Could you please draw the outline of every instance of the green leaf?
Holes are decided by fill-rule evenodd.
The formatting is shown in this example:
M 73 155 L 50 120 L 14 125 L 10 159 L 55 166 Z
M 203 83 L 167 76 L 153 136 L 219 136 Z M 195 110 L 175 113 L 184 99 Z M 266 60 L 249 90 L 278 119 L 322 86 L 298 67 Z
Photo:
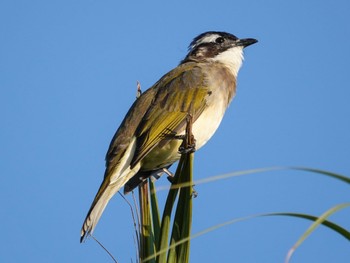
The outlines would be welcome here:
M 140 209 L 141 224 L 140 231 L 140 262 L 143 262 L 144 258 L 152 257 L 147 261 L 151 263 L 156 263 L 154 255 L 155 251 L 154 235 L 152 225 L 152 220 L 150 210 L 150 200 L 148 190 L 148 184 L 145 180 L 139 187 Z
M 162 217 L 162 221 L 160 231 L 159 242 L 157 246 L 156 245 L 157 251 L 157 259 L 156 263 L 161 263 L 166 262 L 167 255 L 166 253 L 169 247 L 168 244 L 169 232 L 171 216 L 174 203 L 178 193 L 179 189 L 178 187 L 171 187 L 168 194 L 163 213 Z M 173 179 L 174 180 L 173 184 L 177 184 L 180 173 L 183 168 L 184 160 L 184 155 L 182 155 L 179 162 L 175 175 Z
M 179 180 L 180 185 L 184 183 L 189 184 L 189 186 L 181 187 L 174 220 L 172 229 L 172 233 L 170 243 L 171 248 L 168 254 L 168 263 L 176 262 L 183 263 L 189 262 L 190 246 L 189 237 L 190 237 L 192 217 L 192 179 L 193 157 L 194 153 L 188 153 L 190 154 L 185 154 L 185 158 L 183 168 L 180 175 Z M 188 240 L 179 244 L 180 240 Z M 179 245 L 175 246 L 171 246 L 177 244 Z
M 323 170 L 311 168 L 303 167 L 288 167 L 291 169 L 295 170 L 299 170 L 309 172 L 316 173 L 328 176 L 333 178 L 336 179 L 340 180 L 349 184 L 350 184 L 350 178 L 343 175 L 342 175 L 335 173 Z
M 260 217 L 273 216 L 288 216 L 300 218 L 315 221 L 315 222 L 309 230 L 308 228 L 307 235 L 308 235 L 312 232 L 314 228 L 321 224 L 325 226 L 339 234 L 345 238 L 350 241 L 350 232 L 338 225 L 333 222 L 326 220 L 329 216 L 339 210 L 350 206 L 350 202 L 345 204 L 342 204 L 332 208 L 320 217 L 318 217 L 306 214 L 285 212 L 267 213 L 260 214 L 237 218 L 215 225 L 194 234 L 189 237 L 185 238 L 174 243 L 168 248 L 171 249 L 177 246 L 190 240 L 201 236 L 221 228 L 240 222 Z M 167 250 L 167 248 L 163 251 L 159 251 L 156 253 L 161 253 Z M 302 241 L 297 241 L 298 245 L 300 245 Z M 308 236 L 303 235 L 304 240 Z
M 328 227 L 341 235 L 350 241 L 350 234 L 348 231 L 332 222 L 326 220 L 328 217 L 340 210 L 346 208 L 350 206 L 350 203 L 343 203 L 345 204 L 340 204 L 335 206 L 328 210 L 323 214 L 319 217 L 310 216 L 310 215 L 291 213 L 279 213 L 269 214 L 272 215 L 278 215 L 298 217 L 314 221 L 314 222 L 303 234 L 299 239 L 293 246 L 289 251 L 286 258 L 286 263 L 288 263 L 290 260 L 292 256 L 295 251 L 304 241 L 318 226 L 322 224 Z
M 330 221 L 328 221 L 326 220 L 322 222 L 323 225 L 327 227 L 341 235 L 346 239 L 349 241 L 350 241 L 350 232 L 345 229 L 342 227 Z M 284 213 L 274 213 L 266 214 L 266 216 L 287 216 L 294 217 L 315 221 L 319 219 L 319 217 L 314 216 L 306 214 L 296 213 L 292 213 L 286 212 Z
M 231 178 L 234 177 L 252 174 L 264 173 L 269 172 L 275 171 L 292 170 L 296 170 L 308 172 L 315 173 L 322 175 L 325 175 L 334 179 L 336 179 L 346 183 L 350 183 L 350 178 L 346 176 L 339 174 L 323 170 L 311 168 L 303 167 L 287 167 L 275 166 L 277 167 L 272 167 L 260 168 L 245 170 L 233 172 L 225 174 L 218 175 L 205 178 L 199 180 L 195 180 L 193 183 L 196 185 L 198 185 L 212 182 Z M 170 187 L 166 186 L 160 186 L 162 187 L 158 187 L 158 191 L 166 190 Z M 186 183 L 179 186 L 185 186 L 189 184 L 187 183 L 186 185 Z
M 160 228 L 160 216 L 159 212 L 157 196 L 155 186 L 151 178 L 149 178 L 150 196 L 151 206 L 152 218 L 153 228 L 154 234 L 155 244 L 159 244 Z

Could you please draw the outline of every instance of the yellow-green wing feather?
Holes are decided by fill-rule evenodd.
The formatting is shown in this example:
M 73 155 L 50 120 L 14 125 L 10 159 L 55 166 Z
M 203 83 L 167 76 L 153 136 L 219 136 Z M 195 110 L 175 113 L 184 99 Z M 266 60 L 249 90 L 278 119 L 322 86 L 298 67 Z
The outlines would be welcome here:
M 114 170 L 123 156 L 133 137 L 141 121 L 151 104 L 156 94 L 156 89 L 152 88 L 141 94 L 143 95 L 137 99 L 129 110 L 123 121 L 113 137 L 106 155 L 106 165 L 105 178 L 112 171 Z
M 205 77 L 201 68 L 189 63 L 189 65 L 184 65 L 176 70 L 176 72 L 170 72 L 168 76 L 160 80 L 155 86 L 158 91 L 153 102 L 151 103 L 150 107 L 144 116 L 136 132 L 137 142 L 137 148 L 130 166 L 133 166 L 142 159 L 156 146 L 164 140 L 173 138 L 173 136 L 180 132 L 185 128 L 186 118 L 188 114 L 192 114 L 194 122 L 206 106 L 206 100 L 209 90 L 205 83 Z

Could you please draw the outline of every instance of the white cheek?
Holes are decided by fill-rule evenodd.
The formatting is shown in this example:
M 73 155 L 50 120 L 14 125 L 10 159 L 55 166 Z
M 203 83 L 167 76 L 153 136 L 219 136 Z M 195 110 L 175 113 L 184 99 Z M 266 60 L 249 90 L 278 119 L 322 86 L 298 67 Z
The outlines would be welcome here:
M 224 64 L 229 68 L 233 75 L 237 76 L 239 70 L 242 64 L 243 58 L 243 47 L 238 46 L 240 47 L 234 47 L 229 49 L 213 58 L 211 60 L 216 61 Z

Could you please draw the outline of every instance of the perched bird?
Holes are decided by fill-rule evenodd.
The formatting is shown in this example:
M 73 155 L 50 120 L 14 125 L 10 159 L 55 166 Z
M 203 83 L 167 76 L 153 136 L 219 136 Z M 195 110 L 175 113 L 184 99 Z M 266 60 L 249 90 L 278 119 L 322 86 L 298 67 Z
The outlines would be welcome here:
M 184 135 L 186 126 L 186 118 L 190 114 L 193 120 L 192 132 L 196 141 L 196 149 L 200 148 L 210 139 L 217 129 L 227 108 L 236 92 L 236 79 L 243 60 L 243 49 L 248 46 L 258 41 L 252 38 L 240 39 L 230 33 L 210 31 L 200 34 L 191 42 L 187 56 L 182 60 L 178 66 L 166 74 L 150 88 L 140 95 L 133 104 L 111 141 L 106 157 L 106 168 L 103 181 L 95 197 L 81 229 L 81 237 L 80 242 L 84 241 L 87 236 L 93 232 L 109 200 L 124 186 L 124 193 L 128 192 L 140 184 L 144 179 L 169 167 L 180 158 L 179 147 L 182 143 L 178 135 Z

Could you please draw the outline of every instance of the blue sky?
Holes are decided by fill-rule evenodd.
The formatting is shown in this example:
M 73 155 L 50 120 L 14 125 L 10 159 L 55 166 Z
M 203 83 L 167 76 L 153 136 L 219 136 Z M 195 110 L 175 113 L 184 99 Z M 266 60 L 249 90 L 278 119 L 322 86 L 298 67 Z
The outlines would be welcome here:
M 5 1 L 0 2 L 0 109 L 1 119 L 0 142 L 0 194 L 2 199 L 0 262 L 111 262 L 107 254 L 90 238 L 84 245 L 79 243 L 80 227 L 103 176 L 105 152 L 114 133 L 135 97 L 136 81 L 140 81 L 144 91 L 186 56 L 188 43 L 198 34 L 210 30 L 228 31 L 242 38 L 248 37 L 257 38 L 259 43 L 246 49 L 244 64 L 239 75 L 237 96 L 229 108 L 219 129 L 210 142 L 195 155 L 195 178 L 200 179 L 229 172 L 269 166 L 304 166 L 328 170 L 350 176 L 350 94 L 348 81 L 350 54 L 349 1 L 202 1 L 167 3 L 161 1 L 145 3 L 109 1 Z M 277 171 L 244 176 L 197 186 L 198 197 L 194 201 L 193 233 L 234 218 L 265 212 L 291 211 L 319 215 L 334 205 L 350 200 L 349 186 L 321 175 L 292 171 Z M 311 223 L 298 219 L 271 217 L 250 220 L 226 227 L 193 240 L 191 247 L 191 262 L 210 262 L 218 259 L 222 262 L 282 262 L 288 250 Z M 132 223 L 129 208 L 119 196 L 111 200 L 94 234 L 114 255 L 120 262 L 129 262 L 135 258 Z M 322 226 L 298 249 L 291 262 L 347 262 L 350 257 L 349 242 Z M 350 210 L 346 209 L 331 217 L 332 221 L 350 229 Z M 161 179 L 156 186 L 168 185 L 167 180 Z

